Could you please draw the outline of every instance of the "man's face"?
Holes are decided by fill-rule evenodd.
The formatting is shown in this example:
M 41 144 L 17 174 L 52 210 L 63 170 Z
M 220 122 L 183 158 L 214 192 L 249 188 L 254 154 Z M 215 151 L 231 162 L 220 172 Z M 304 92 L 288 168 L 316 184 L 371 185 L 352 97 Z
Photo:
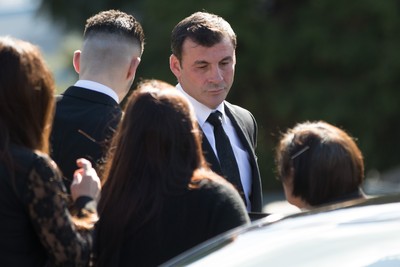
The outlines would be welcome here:
M 174 73 L 185 92 L 201 103 L 212 109 L 214 109 L 225 100 L 233 83 L 236 60 L 235 55 L 235 51 L 231 42 L 228 38 L 224 38 L 222 41 L 211 47 L 206 47 L 199 45 L 188 39 L 184 41 L 182 49 L 182 60 L 180 64 L 178 59 L 173 54 L 170 59 L 170 69 Z

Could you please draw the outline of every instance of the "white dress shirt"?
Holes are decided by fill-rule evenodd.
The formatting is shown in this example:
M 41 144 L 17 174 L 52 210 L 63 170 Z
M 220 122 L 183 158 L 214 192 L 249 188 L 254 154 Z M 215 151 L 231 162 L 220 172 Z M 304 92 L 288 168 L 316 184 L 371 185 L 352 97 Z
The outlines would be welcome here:
M 114 99 L 118 104 L 119 102 L 119 98 L 115 91 L 112 89 L 104 85 L 93 81 L 85 80 L 78 80 L 74 85 L 78 87 L 102 93 L 107 95 Z
M 248 153 L 242 144 L 235 130 L 231 121 L 225 112 L 224 105 L 222 102 L 215 110 L 212 110 L 189 95 L 184 91 L 180 84 L 177 84 L 176 87 L 189 101 L 192 105 L 196 114 L 197 120 L 212 148 L 217 156 L 214 134 L 212 125 L 206 121 L 209 115 L 213 112 L 217 110 L 222 113 L 222 125 L 224 130 L 228 136 L 232 146 L 239 169 L 242 186 L 245 194 L 247 205 L 247 210 L 250 211 L 251 209 L 251 203 L 249 199 L 249 195 L 251 194 L 251 190 L 252 174 L 249 157 Z

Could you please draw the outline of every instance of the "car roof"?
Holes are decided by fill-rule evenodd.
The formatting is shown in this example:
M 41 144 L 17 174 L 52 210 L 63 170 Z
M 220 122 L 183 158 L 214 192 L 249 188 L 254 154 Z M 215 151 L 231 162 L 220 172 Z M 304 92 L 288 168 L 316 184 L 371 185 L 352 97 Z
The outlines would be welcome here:
M 400 196 L 387 196 L 362 200 L 345 202 L 320 208 L 310 211 L 282 217 L 272 215 L 254 222 L 249 226 L 239 227 L 205 242 L 167 262 L 163 266 L 303 266 L 311 267 L 316 266 L 352 266 L 387 267 L 400 266 Z

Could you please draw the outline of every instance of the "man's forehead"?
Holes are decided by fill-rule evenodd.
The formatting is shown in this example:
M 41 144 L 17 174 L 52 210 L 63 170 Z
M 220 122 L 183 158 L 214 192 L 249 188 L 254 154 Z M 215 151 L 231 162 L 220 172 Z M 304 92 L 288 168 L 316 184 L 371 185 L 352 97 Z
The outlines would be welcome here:
M 233 45 L 231 40 L 226 36 L 219 41 L 212 44 L 208 45 L 201 44 L 192 39 L 193 38 L 188 37 L 184 40 L 182 44 L 182 48 L 195 48 L 200 47 L 207 48 L 211 48 L 221 44 L 231 45 L 234 50 L 234 45 Z
M 192 41 L 189 41 L 184 43 L 182 51 L 182 55 L 195 56 L 201 57 L 205 59 L 207 58 L 220 57 L 218 58 L 225 57 L 234 57 L 235 51 L 232 44 L 229 42 L 222 41 L 211 46 L 204 46 L 196 43 Z

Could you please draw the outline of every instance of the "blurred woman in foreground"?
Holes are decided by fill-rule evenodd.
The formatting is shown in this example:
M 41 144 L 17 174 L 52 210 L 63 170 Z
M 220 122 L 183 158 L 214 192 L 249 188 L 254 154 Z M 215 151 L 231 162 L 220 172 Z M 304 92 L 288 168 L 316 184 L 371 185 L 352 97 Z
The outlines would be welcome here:
M 54 162 L 48 157 L 49 147 L 49 135 L 52 120 L 55 88 L 53 79 L 37 47 L 27 42 L 9 37 L 0 37 L 0 237 L 0 266 L 86 266 L 90 258 L 92 239 L 90 235 L 90 229 L 98 217 L 95 208 L 89 208 L 88 204 L 92 204 L 100 189 L 99 180 L 85 160 L 80 160 L 78 165 L 89 170 L 78 169 L 76 179 L 72 188 L 72 199 L 76 200 L 74 207 L 75 216 L 68 211 L 69 200 L 59 172 Z

